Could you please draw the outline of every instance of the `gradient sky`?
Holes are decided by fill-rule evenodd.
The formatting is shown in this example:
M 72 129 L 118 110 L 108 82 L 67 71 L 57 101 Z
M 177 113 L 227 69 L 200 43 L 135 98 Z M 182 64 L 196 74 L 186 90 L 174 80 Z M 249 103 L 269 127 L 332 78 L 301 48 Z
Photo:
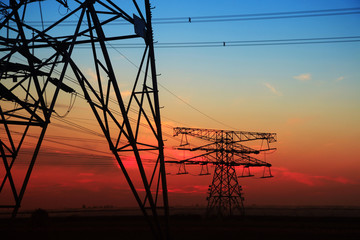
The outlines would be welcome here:
M 200 48 L 155 48 L 159 84 L 167 88 L 160 87 L 160 104 L 165 107 L 161 110 L 168 156 L 182 158 L 188 155 L 171 150 L 177 143 L 171 136 L 171 127 L 177 126 L 267 132 L 277 132 L 279 141 L 272 146 L 279 148 L 276 152 L 266 156 L 266 160 L 273 164 L 272 172 L 275 178 L 260 179 L 262 169 L 254 170 L 255 178 L 239 179 L 245 193 L 245 205 L 351 205 L 360 206 L 360 142 L 358 138 L 360 131 L 360 42 L 346 43 L 238 47 Z M 126 206 L 135 205 L 119 169 L 117 168 L 105 142 L 100 143 L 99 139 L 68 128 L 60 127 L 55 119 L 47 134 L 48 140 L 64 142 L 81 148 L 76 148 L 45 141 L 38 163 L 34 170 L 23 204 L 24 208 L 46 207 L 55 208 L 103 205 Z M 194 42 L 252 40 L 360 36 L 360 14 L 321 17 L 206 23 L 172 24 L 154 24 L 154 39 L 160 43 L 171 42 Z M 152 1 L 154 18 L 188 17 L 300 11 L 360 7 L 360 2 L 356 0 L 282 0 L 244 0 L 204 1 L 176 0 L 162 1 Z M 177 166 L 168 165 L 168 179 L 170 203 L 174 206 L 183 205 L 205 205 L 208 186 L 211 182 L 212 175 L 199 178 L 200 167 L 188 167 L 189 175 L 176 176 Z M 85 101 L 77 99 L 72 110 L 66 119 L 100 132 Z M 119 66 L 125 76 L 136 68 L 128 61 L 124 61 L 124 56 L 136 63 L 140 60 L 136 49 L 120 49 Z M 70 100 L 68 96 L 63 96 L 57 107 L 58 113 L 65 112 Z M 217 120 L 217 122 L 196 111 L 169 93 L 166 88 L 195 108 Z M 79 59 L 83 59 L 86 66 L 86 50 L 79 50 Z M 130 90 L 131 84 L 121 83 L 123 94 Z M 73 135 L 79 138 L 70 140 Z

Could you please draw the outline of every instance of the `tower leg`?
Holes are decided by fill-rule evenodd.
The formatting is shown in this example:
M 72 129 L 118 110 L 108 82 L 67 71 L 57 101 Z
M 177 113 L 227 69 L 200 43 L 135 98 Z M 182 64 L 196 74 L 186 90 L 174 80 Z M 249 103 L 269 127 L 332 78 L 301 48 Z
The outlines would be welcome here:
M 244 210 L 242 193 L 242 189 L 238 182 L 236 174 L 235 167 L 228 164 L 217 164 L 215 168 L 212 184 L 209 187 L 207 211 L 207 216 L 213 216 L 213 215 L 222 217 L 236 215 L 244 215 Z

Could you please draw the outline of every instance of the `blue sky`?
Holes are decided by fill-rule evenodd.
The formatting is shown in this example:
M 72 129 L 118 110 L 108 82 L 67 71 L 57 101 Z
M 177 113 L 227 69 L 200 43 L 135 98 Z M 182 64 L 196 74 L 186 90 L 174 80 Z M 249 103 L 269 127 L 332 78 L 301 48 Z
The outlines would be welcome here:
M 306 101 L 310 99 L 316 99 L 316 94 L 332 96 L 342 96 L 350 94 L 355 97 L 355 93 L 359 86 L 358 80 L 359 74 L 357 66 L 360 60 L 359 43 L 340 43 L 336 44 L 320 44 L 252 47 L 209 48 L 167 49 L 157 49 L 158 70 L 162 75 L 159 81 L 185 98 L 190 97 L 195 98 L 194 102 L 205 105 L 207 100 L 221 91 L 220 95 L 228 101 L 231 96 L 241 95 L 245 98 L 252 96 L 251 101 L 258 99 L 262 102 L 269 102 L 263 97 L 268 89 L 264 88 L 264 82 L 270 84 L 276 91 L 275 95 L 289 96 L 298 101 Z M 155 39 L 160 42 L 224 41 L 326 37 L 343 36 L 356 36 L 360 34 L 357 25 L 360 21 L 360 15 L 353 15 L 320 17 L 232 22 L 154 25 Z M 172 1 L 160 2 L 156 1 L 152 4 L 156 7 L 153 12 L 154 17 L 199 16 L 298 11 L 359 7 L 359 1 L 222 1 L 220 5 L 219 1 Z M 292 78 L 303 74 L 310 74 L 312 81 L 307 85 L 300 85 Z M 347 79 L 346 85 L 336 85 L 338 79 Z M 225 101 L 218 106 L 224 105 Z M 187 88 L 191 84 L 191 89 Z

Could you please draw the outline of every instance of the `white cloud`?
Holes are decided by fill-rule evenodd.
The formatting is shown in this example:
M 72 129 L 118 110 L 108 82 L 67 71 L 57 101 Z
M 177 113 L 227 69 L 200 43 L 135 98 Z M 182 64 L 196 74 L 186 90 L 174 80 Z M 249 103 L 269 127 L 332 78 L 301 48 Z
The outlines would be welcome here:
M 302 81 L 307 81 L 311 80 L 311 74 L 309 73 L 303 73 L 305 74 L 301 74 L 297 76 L 295 76 L 292 78 Z
M 279 92 L 279 91 L 275 89 L 276 88 L 271 85 L 272 84 L 267 83 L 264 83 L 265 86 L 273 93 L 278 96 L 282 96 L 281 92 Z

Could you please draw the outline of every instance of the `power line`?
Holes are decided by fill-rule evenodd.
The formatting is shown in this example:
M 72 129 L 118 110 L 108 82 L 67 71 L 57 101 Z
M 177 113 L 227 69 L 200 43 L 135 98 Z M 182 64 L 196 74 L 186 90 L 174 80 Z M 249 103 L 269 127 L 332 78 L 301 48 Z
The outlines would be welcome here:
M 359 11 L 360 9 L 360 8 L 356 7 L 354 8 L 343 8 L 329 9 L 309 10 L 295 11 L 277 12 L 257 13 L 244 14 L 226 15 L 218 15 L 200 16 L 192 17 L 192 19 L 202 19 L 219 18 L 223 18 L 246 17 L 261 16 L 282 15 L 289 15 L 298 14 L 317 13 L 336 12 L 340 12 Z M 170 18 L 154 18 L 154 20 L 177 20 L 186 19 L 189 17 L 174 17 Z
M 70 121 L 60 116 L 54 115 L 53 117 L 58 120 L 70 126 L 74 130 L 81 130 L 82 132 L 89 133 L 96 136 L 103 137 L 103 134 L 90 129 L 76 123 Z M 79 85 L 78 81 L 66 75 L 65 74 L 64 78 L 73 83 L 77 85 Z M 110 109 L 115 115 L 122 116 L 121 112 L 112 108 L 109 107 L 109 111 Z M 170 134 L 163 132 L 163 135 L 171 138 L 177 141 L 181 141 L 177 138 L 176 138 Z M 81 99 L 87 101 L 87 100 L 84 95 L 78 92 L 76 92 L 77 96 Z M 118 51 L 124 58 L 136 67 L 137 67 L 135 63 L 134 63 L 124 55 L 120 52 Z M 167 124 L 162 123 L 161 125 L 172 130 L 174 126 Z M 110 95 L 109 100 L 117 105 L 117 101 L 113 99 Z M 143 123 L 140 123 L 141 126 L 150 129 L 150 126 L 147 125 Z M 139 112 L 135 110 L 130 108 L 130 111 L 136 114 L 140 113 Z M 162 118 L 165 118 L 175 122 L 180 123 L 178 121 L 162 116 Z M 54 123 L 52 125 L 60 127 L 65 127 L 60 124 Z M 130 121 L 132 122 L 136 122 L 137 121 L 133 118 L 129 116 Z M 54 68 L 53 72 L 60 75 L 60 72 Z M 45 65 L 45 68 L 49 69 L 49 67 Z M 14 57 L 20 60 L 22 60 L 16 57 Z M 186 124 L 181 123 L 181 124 L 186 125 Z M 95 92 L 99 93 L 98 91 Z M 115 141 L 114 138 L 113 141 Z
M 299 41 L 310 41 L 331 40 L 343 40 L 360 39 L 360 36 L 335 36 L 331 37 L 303 38 L 278 39 L 273 39 L 251 40 L 243 40 L 225 41 L 225 44 L 226 43 L 253 43 L 274 42 L 278 42 Z M 195 44 L 199 45 L 204 44 L 219 44 L 219 43 L 223 44 L 224 42 L 224 41 L 201 41 L 197 42 L 167 42 L 161 43 L 163 42 L 157 42 L 153 44 L 160 46 L 167 45 L 190 45 Z M 132 43 L 122 44 L 116 43 L 118 44 L 112 44 L 112 46 L 143 46 L 143 44 L 139 43 Z
M 203 112 L 193 106 L 178 96 L 163 85 L 158 82 L 158 85 L 168 92 L 177 99 L 185 104 L 194 110 L 205 116 L 210 119 L 224 126 L 229 127 L 232 129 L 236 129 L 222 122 L 217 120 Z M 112 48 L 122 56 L 126 60 L 132 65 L 136 68 L 139 69 L 139 66 L 138 66 L 132 61 L 122 53 L 116 48 L 115 48 L 114 44 L 109 44 Z M 147 77 L 151 79 L 151 76 L 147 75 L 149 76 Z
M 199 110 L 199 109 L 193 106 L 175 94 L 167 88 L 161 84 L 159 82 L 158 85 L 162 87 L 162 88 L 168 92 L 173 96 L 183 103 L 187 105 L 189 107 L 206 117 L 224 126 L 228 127 L 232 129 L 236 129 L 235 128 L 220 121 Z
M 293 18 L 318 17 L 339 16 L 343 15 L 347 15 L 360 14 L 360 8 L 339 8 L 337 9 L 326 9 L 314 10 L 298 11 L 276 12 L 259 13 L 247 14 L 223 15 L 196 16 L 180 17 L 158 18 L 153 18 L 152 24 L 172 24 L 195 23 L 224 22 L 235 21 L 267 20 Z M 122 19 L 118 20 L 115 20 L 111 22 L 105 25 L 128 25 L 129 23 Z M 74 20 L 70 20 L 68 21 L 63 21 L 62 26 L 73 26 L 78 22 Z M 28 21 L 27 24 L 32 24 L 33 26 L 37 25 L 41 26 L 42 22 L 36 21 Z M 52 21 L 46 21 L 45 24 L 49 25 L 53 23 Z
M 313 41 L 283 42 L 275 42 L 253 43 L 242 43 L 244 44 L 239 43 L 223 42 L 216 44 L 205 44 L 199 45 L 201 44 L 189 45 L 176 45 L 162 46 L 156 47 L 159 48 L 204 48 L 233 47 L 241 47 L 262 46 L 272 46 L 289 45 L 293 45 L 314 44 L 319 44 L 340 43 L 349 43 L 360 42 L 360 39 L 355 39 L 353 40 L 331 40 L 317 41 Z
M 184 100 L 171 91 L 163 85 L 159 83 L 157 84 L 164 89 L 177 99 L 199 113 L 213 121 L 232 129 L 237 129 L 220 121 L 208 115 Z M 136 64 L 123 54 L 116 48 L 115 49 L 114 44 L 109 44 L 111 48 L 112 48 L 117 52 L 127 61 L 136 68 L 139 69 L 139 68 Z M 78 81 L 72 78 L 65 75 L 65 78 L 71 82 L 75 83 L 75 84 L 79 85 Z M 85 100 L 86 100 L 85 96 L 77 92 L 77 96 Z M 108 109 L 114 112 L 114 113 L 120 115 L 121 117 L 121 113 L 118 111 L 110 108 Z M 162 125 L 167 127 L 169 128 L 173 128 L 173 126 L 162 124 Z M 145 126 L 143 127 L 151 128 L 145 124 L 141 123 L 140 125 Z M 169 134 L 163 133 L 163 135 L 167 135 L 169 137 L 175 138 Z M 117 102 L 110 97 L 110 102 L 111 100 L 114 104 L 115 103 Z M 60 74 L 58 70 L 55 69 L 54 72 L 58 74 Z M 83 128 L 83 126 L 78 126 L 79 130 Z M 135 121 L 134 119 L 130 118 L 130 121 Z M 74 125 L 74 123 L 67 123 L 70 125 Z M 46 66 L 45 66 L 45 68 L 50 68 Z M 150 78 L 151 80 L 151 76 L 147 76 Z M 100 134 L 98 133 L 92 133 L 95 134 Z M 65 121 L 64 119 L 61 121 Z
M 182 23 L 205 22 L 239 21 L 242 20 L 259 20 L 266 19 L 287 18 L 310 17 L 315 17 L 337 15 L 360 14 L 360 8 L 339 8 L 337 9 L 325 9 L 301 11 L 275 12 L 247 14 L 225 15 L 199 16 L 189 17 L 157 18 L 153 18 L 153 23 Z M 195 42 L 173 43 L 155 43 L 155 48 L 179 48 L 212 47 L 258 46 L 281 45 L 306 44 L 342 43 L 349 42 L 359 42 L 360 40 L 356 35 L 351 37 L 318 38 L 300 39 L 289 39 L 267 40 L 237 41 L 207 42 Z M 160 86 L 176 98 L 194 110 L 200 113 L 210 119 L 227 127 L 234 128 L 215 119 L 191 105 L 182 99 L 159 83 Z M 112 44 L 111 47 L 121 55 L 129 62 L 137 68 L 140 68 L 118 50 L 114 46 L 121 46 L 124 48 L 138 48 L 137 44 L 131 45 L 122 45 Z M 127 24 L 127 22 L 114 20 L 112 24 Z M 64 21 L 64 25 L 77 23 L 77 21 Z M 29 24 L 36 24 L 36 21 L 26 22 Z M 86 47 L 78 47 L 81 48 L 88 48 Z
M 95 152 L 99 154 L 100 153 L 111 156 L 111 155 L 108 154 L 111 152 L 106 152 L 99 150 L 97 150 L 81 146 L 77 146 L 67 143 L 66 143 L 63 141 L 58 141 L 50 138 L 55 138 L 53 137 L 46 137 L 43 141 L 50 142 L 61 145 L 70 147 L 84 150 L 89 151 Z M 37 139 L 38 137 L 31 134 L 27 134 L 28 137 L 35 138 Z M 23 133 L 14 131 L 13 133 L 17 134 L 18 135 L 23 135 L 21 134 Z
M 44 141 L 54 143 L 56 144 L 74 148 L 98 153 L 95 155 L 91 155 L 87 153 L 87 157 L 91 156 L 91 158 L 95 159 L 99 159 L 104 160 L 102 159 L 111 157 L 110 152 L 100 151 L 102 150 L 97 150 L 86 147 L 70 144 L 63 141 L 56 141 L 58 140 L 62 140 L 66 139 L 69 141 L 74 141 L 72 140 L 81 141 L 94 141 L 96 140 L 92 140 L 83 138 L 74 137 L 76 138 L 71 137 L 49 136 L 47 136 L 44 140 Z M 103 162 L 99 163 L 95 163 L 91 162 L 93 163 L 73 163 L 70 165 L 105 165 L 103 166 L 109 165 L 113 166 L 115 164 L 111 163 L 105 163 Z M 164 156 L 169 159 L 177 160 L 179 159 L 169 156 Z M 30 134 L 26 136 L 33 138 L 37 138 L 37 136 Z M 22 133 L 14 131 L 15 135 L 21 135 Z M 152 161 L 153 159 L 148 158 L 144 158 L 144 160 Z M 121 157 L 128 157 L 130 156 L 122 155 L 118 155 Z M 149 152 L 151 154 L 155 154 L 157 153 Z M 52 153 L 58 155 L 60 154 L 58 153 Z M 99 153 L 105 154 L 103 155 L 99 155 Z M 90 130 L 88 133 L 92 134 Z M 53 152 L 47 152 L 47 154 L 48 154 Z M 57 125 L 60 126 L 62 125 Z
M 113 47 L 116 51 L 120 54 L 129 62 L 134 66 L 137 68 L 138 68 L 136 64 L 134 63 L 128 58 L 119 51 Z M 64 78 L 75 84 L 79 86 L 79 85 L 78 81 L 66 75 L 65 76 Z M 77 96 L 82 99 L 86 101 L 87 101 L 84 95 L 78 92 L 76 92 Z M 117 115 L 122 116 L 122 114 L 118 111 L 114 109 L 110 108 L 108 109 L 112 111 Z M 117 104 L 117 101 L 110 96 L 109 99 L 112 103 Z M 167 124 L 163 124 L 162 122 L 162 126 L 172 129 L 174 127 Z M 136 114 L 140 113 L 139 112 L 131 108 L 130 107 L 130 111 Z M 60 75 L 60 72 L 58 70 L 54 69 L 54 72 L 59 75 Z M 136 120 L 130 117 L 129 116 L 130 121 L 134 122 Z M 150 128 L 147 125 L 142 123 L 142 124 L 139 125 Z M 168 119 L 175 122 L 179 122 L 166 117 L 162 117 Z M 45 68 L 50 69 L 48 66 L 45 66 Z M 99 91 L 95 91 L 98 93 L 99 93 Z M 89 87 L 87 86 L 86 86 L 87 88 Z
M 213 47 L 227 47 L 244 46 L 242 47 L 251 46 L 259 46 L 282 45 L 310 44 L 340 43 L 360 42 L 360 36 L 337 36 L 335 37 L 329 37 L 307 38 L 302 38 L 280 39 L 275 39 L 253 40 L 244 40 L 222 41 L 210 41 L 188 42 L 166 42 L 162 43 L 160 42 L 154 43 L 154 47 L 159 48 L 180 48 Z M 114 47 L 125 48 L 144 48 L 139 44 L 133 43 L 135 44 L 112 44 L 115 51 L 120 52 Z M 137 66 L 127 58 L 124 59 L 128 60 L 132 65 Z M 81 48 L 91 48 L 86 46 L 78 47 Z
M 249 17 L 245 17 L 246 15 L 239 15 L 236 17 L 222 18 L 217 17 L 219 16 L 209 16 L 207 20 L 206 17 L 190 17 L 186 19 L 188 20 L 168 21 L 154 21 L 154 24 L 174 24 L 195 23 L 207 23 L 222 22 L 241 21 L 262 20 L 286 19 L 291 18 L 295 18 L 316 17 L 321 17 L 332 16 L 341 15 L 360 14 L 360 11 L 357 11 L 353 12 L 335 13 L 313 14 L 293 15 L 283 16 L 281 13 L 277 16 L 270 16 L 276 14 L 268 14 L 268 17 L 264 14 L 253 14 L 252 16 L 248 15 Z

